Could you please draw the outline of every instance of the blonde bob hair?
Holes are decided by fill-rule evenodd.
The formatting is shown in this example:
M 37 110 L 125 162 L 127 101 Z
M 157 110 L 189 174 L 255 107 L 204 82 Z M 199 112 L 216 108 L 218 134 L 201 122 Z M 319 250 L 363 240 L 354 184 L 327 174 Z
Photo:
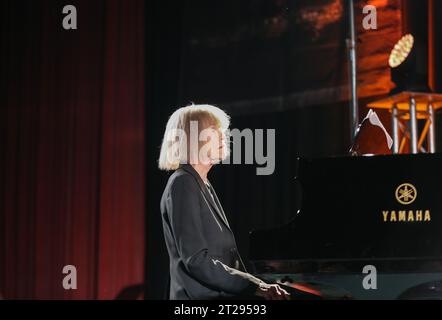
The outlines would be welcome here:
M 172 114 L 168 120 L 162 142 L 158 164 L 159 169 L 164 170 L 175 170 L 179 167 L 180 163 L 192 163 L 193 155 L 200 150 L 190 150 L 190 145 L 191 127 L 191 122 L 196 122 L 198 126 L 197 139 L 202 131 L 212 126 L 217 129 L 221 130 L 222 134 L 225 134 L 230 124 L 230 118 L 224 111 L 219 108 L 212 105 L 203 104 L 199 105 L 192 104 L 188 106 L 179 108 Z M 229 154 L 228 145 L 227 143 L 224 159 Z M 199 149 L 201 146 L 201 141 L 198 140 Z

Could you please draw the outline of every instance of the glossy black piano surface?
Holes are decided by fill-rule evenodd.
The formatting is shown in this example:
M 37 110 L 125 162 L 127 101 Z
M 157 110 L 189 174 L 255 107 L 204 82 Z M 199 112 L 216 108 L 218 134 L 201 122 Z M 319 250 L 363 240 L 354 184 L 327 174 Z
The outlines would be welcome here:
M 286 280 L 294 282 L 310 282 L 331 285 L 349 292 L 353 298 L 383 298 L 394 299 L 408 294 L 420 284 L 431 289 L 420 291 L 422 297 L 432 294 L 441 288 L 432 281 L 442 280 L 442 154 L 419 154 L 415 155 L 401 155 L 323 158 L 319 159 L 298 159 L 296 178 L 287 182 L 298 184 L 301 202 L 298 213 L 285 225 L 264 230 L 251 231 L 249 257 L 258 276 L 270 280 Z M 362 287 L 363 269 L 367 265 L 375 265 L 378 275 L 377 290 L 366 290 Z

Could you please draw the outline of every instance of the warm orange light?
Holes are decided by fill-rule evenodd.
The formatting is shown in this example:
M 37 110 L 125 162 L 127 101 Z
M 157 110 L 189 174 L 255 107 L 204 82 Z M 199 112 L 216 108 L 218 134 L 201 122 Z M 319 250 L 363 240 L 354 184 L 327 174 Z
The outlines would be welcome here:
M 298 284 L 292 284 L 291 286 L 296 289 L 301 291 L 305 292 L 318 296 L 322 296 L 321 292 L 319 291 L 304 285 Z
M 413 36 L 411 34 L 407 34 L 402 37 L 395 45 L 390 54 L 389 59 L 389 67 L 394 68 L 398 66 L 406 59 L 410 52 L 413 46 L 414 40 Z

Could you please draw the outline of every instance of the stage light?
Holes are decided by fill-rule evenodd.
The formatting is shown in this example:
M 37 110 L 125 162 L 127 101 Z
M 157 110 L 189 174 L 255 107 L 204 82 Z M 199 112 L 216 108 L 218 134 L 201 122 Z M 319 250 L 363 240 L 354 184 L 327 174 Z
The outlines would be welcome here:
M 408 56 L 413 47 L 414 42 L 414 38 L 411 34 L 407 34 L 402 37 L 395 45 L 390 54 L 389 59 L 389 66 L 392 68 L 398 67 Z
M 397 86 L 391 90 L 390 94 L 395 94 L 403 91 L 426 92 L 432 92 L 428 86 L 428 76 L 426 52 L 421 44 L 420 46 L 412 34 L 406 34 L 396 43 L 390 54 L 388 62 L 390 68 L 391 80 Z

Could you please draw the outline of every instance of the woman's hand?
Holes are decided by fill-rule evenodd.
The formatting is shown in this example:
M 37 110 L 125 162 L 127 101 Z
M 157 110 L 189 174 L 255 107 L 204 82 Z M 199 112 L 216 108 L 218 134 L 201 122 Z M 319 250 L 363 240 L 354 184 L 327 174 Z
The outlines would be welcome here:
M 255 293 L 255 295 L 263 298 L 267 300 L 288 300 L 290 299 L 290 295 L 287 291 L 282 288 L 277 284 L 269 284 L 262 282 L 261 282 L 258 287 Z

